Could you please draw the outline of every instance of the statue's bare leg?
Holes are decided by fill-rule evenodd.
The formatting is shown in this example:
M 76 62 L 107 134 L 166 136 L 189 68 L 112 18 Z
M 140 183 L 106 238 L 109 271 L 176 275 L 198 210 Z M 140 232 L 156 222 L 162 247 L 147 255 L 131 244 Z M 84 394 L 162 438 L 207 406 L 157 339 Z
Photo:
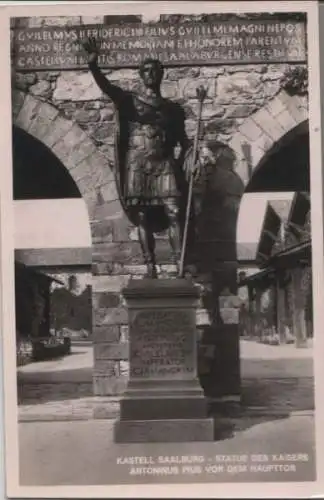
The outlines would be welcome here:
M 154 234 L 149 230 L 147 226 L 146 215 L 144 211 L 139 211 L 139 219 L 138 232 L 139 240 L 144 259 L 144 262 L 147 267 L 147 277 L 153 278 L 157 278 L 157 274 L 155 258 L 155 243 Z
M 169 221 L 169 227 L 168 231 L 169 241 L 171 247 L 172 257 L 172 261 L 177 267 L 177 272 L 180 273 L 181 244 L 181 231 L 179 217 L 179 209 L 176 200 L 170 199 L 165 201 L 165 211 Z

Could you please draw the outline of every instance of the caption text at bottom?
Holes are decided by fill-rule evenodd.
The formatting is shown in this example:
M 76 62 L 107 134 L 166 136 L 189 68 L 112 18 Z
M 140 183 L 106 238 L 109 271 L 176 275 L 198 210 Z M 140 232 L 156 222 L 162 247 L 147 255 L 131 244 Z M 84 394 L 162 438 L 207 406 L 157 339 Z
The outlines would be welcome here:
M 154 475 L 159 476 L 185 474 L 191 475 L 208 474 L 216 474 L 227 473 L 232 475 L 250 472 L 250 473 L 297 472 L 297 465 L 309 462 L 309 455 L 305 453 L 292 454 L 282 453 L 280 454 L 263 454 L 221 455 L 207 456 L 191 455 L 153 456 L 126 456 L 117 458 L 117 465 L 122 465 L 127 466 L 129 474 L 133 476 Z

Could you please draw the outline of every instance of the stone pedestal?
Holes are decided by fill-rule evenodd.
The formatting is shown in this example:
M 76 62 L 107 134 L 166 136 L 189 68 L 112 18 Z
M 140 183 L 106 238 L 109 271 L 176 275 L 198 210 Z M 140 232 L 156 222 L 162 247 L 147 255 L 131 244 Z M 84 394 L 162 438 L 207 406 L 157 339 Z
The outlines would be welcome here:
M 135 442 L 168 442 L 213 441 L 213 420 L 207 417 L 207 402 L 197 377 L 197 349 L 196 310 L 198 303 L 198 291 L 191 283 L 184 279 L 154 280 L 144 279 L 142 280 L 131 280 L 123 292 L 128 307 L 129 323 L 129 348 L 130 377 L 126 391 L 121 401 L 120 418 L 115 425 L 115 441 L 128 443 Z

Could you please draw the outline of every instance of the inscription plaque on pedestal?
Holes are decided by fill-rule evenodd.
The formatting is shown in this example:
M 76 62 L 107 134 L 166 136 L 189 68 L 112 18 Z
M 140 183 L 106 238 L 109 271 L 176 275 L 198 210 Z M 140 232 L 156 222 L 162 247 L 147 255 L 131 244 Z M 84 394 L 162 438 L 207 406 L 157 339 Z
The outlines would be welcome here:
M 189 319 L 187 311 L 172 310 L 166 309 L 151 309 L 153 310 L 139 311 L 133 321 L 132 329 L 133 333 L 130 343 L 130 374 L 133 379 L 138 379 L 161 380 L 171 378 L 174 380 L 179 379 L 191 379 L 195 373 L 195 360 L 196 352 L 194 342 L 194 331 L 192 323 Z

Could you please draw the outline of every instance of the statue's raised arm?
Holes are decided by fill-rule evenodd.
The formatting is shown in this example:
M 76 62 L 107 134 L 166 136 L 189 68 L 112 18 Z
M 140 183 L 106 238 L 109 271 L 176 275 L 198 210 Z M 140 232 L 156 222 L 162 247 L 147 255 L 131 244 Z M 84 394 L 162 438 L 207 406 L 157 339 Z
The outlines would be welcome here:
M 88 62 L 89 68 L 99 88 L 116 104 L 120 103 L 124 96 L 125 92 L 121 88 L 116 85 L 112 84 L 101 71 L 98 65 L 99 50 L 97 41 L 94 37 L 90 37 L 85 39 L 82 43 L 84 49 L 88 55 Z

